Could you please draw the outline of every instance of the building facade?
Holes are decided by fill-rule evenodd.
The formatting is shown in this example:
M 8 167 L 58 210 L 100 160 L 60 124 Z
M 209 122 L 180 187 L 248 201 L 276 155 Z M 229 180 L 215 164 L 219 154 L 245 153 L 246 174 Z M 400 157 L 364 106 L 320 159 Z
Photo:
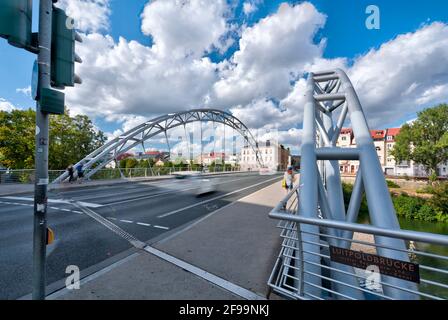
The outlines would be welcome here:
M 274 143 L 270 143 L 269 141 L 263 146 L 259 146 L 260 156 L 262 159 L 264 166 L 272 170 L 277 170 L 281 171 L 286 169 L 289 163 L 290 155 L 290 150 L 285 148 L 283 145 L 278 145 Z M 256 156 L 255 152 L 250 146 L 246 146 L 241 149 L 240 159 L 239 160 L 240 169 L 244 171 L 254 171 L 260 169 Z
M 421 177 L 427 177 L 428 174 L 423 166 L 412 161 L 405 161 L 398 163 L 392 155 L 392 151 L 396 142 L 396 138 L 400 131 L 400 128 L 387 128 L 389 129 L 373 130 L 370 131 L 381 166 L 385 175 L 398 176 Z M 342 128 L 337 143 L 337 147 L 345 148 L 356 147 L 356 143 L 352 129 L 348 128 Z M 340 161 L 339 164 L 341 174 L 351 175 L 355 175 L 359 168 L 359 161 Z M 444 177 L 448 176 L 448 162 L 439 165 L 437 175 Z

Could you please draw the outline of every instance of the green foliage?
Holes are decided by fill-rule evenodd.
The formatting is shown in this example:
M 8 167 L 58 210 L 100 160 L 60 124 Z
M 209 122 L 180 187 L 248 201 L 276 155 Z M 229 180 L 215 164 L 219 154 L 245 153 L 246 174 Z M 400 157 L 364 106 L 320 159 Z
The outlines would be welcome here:
M 426 200 L 422 198 L 410 196 L 403 192 L 399 195 L 391 195 L 394 207 L 398 216 L 404 217 L 408 219 L 414 219 L 433 222 L 448 222 L 448 183 L 440 183 L 435 187 L 429 190 L 438 189 L 433 191 L 433 198 Z M 343 183 L 344 202 L 347 210 L 353 188 L 352 184 Z M 361 205 L 358 220 L 363 221 L 368 215 L 368 203 L 364 194 Z
M 429 199 L 429 202 L 434 209 L 438 212 L 448 215 L 448 182 L 441 182 L 434 184 L 431 189 L 431 192 L 433 196 Z
M 174 167 L 174 165 L 171 161 L 167 161 L 164 163 L 164 167 L 169 168 Z
M 122 168 L 126 168 L 126 160 L 128 159 L 121 159 L 119 162 L 119 167 Z
M 14 169 L 25 169 L 34 168 L 35 139 L 35 112 L 30 109 L 28 110 L 14 110 L 10 112 L 0 111 L 0 152 L 3 158 L 1 165 Z
M 65 169 L 68 164 L 75 163 L 102 145 L 107 140 L 101 131 L 96 131 L 89 117 L 80 115 L 71 118 L 67 112 L 66 114 L 58 116 L 50 116 L 50 129 L 49 136 L 50 140 L 49 151 L 49 169 Z M 34 168 L 35 138 L 35 111 L 31 109 L 27 110 L 14 110 L 9 112 L 0 111 L 0 143 L 1 165 L 15 169 L 27 169 Z
M 437 170 L 437 164 L 448 161 L 448 104 L 441 104 L 435 107 L 426 109 L 418 113 L 418 117 L 412 124 L 404 124 L 396 138 L 396 143 L 394 148 L 392 154 L 398 162 L 406 160 L 411 160 L 417 163 L 424 165 L 429 172 L 435 174 Z
M 348 183 L 342 183 L 342 184 L 344 200 L 346 211 L 348 210 L 349 203 L 353 189 L 353 185 Z M 365 220 L 369 215 L 368 207 L 367 202 L 365 194 L 362 199 L 358 217 L 358 220 Z
M 54 170 L 66 168 L 68 164 L 77 162 L 104 144 L 106 138 L 102 132 L 95 129 L 91 120 L 86 115 L 79 115 L 72 117 L 67 113 L 63 115 L 50 117 L 50 135 L 49 158 L 49 168 Z
M 387 184 L 388 187 L 391 188 L 400 188 L 400 186 L 394 182 L 390 180 L 386 180 Z
M 416 216 L 424 202 L 422 199 L 415 197 L 411 197 L 405 194 L 404 194 L 399 195 L 392 198 L 395 209 L 398 216 L 402 216 L 406 218 L 413 218 Z
M 127 158 L 126 161 L 125 168 L 127 169 L 131 169 L 136 167 L 138 163 L 138 161 L 134 158 Z

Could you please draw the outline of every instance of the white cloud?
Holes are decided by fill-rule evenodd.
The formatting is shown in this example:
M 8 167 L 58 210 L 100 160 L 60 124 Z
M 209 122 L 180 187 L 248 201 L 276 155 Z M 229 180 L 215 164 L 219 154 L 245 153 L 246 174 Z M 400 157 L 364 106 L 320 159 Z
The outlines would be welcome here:
M 228 10 L 225 0 L 208 1 L 198 0 L 156 0 L 147 4 L 142 14 L 142 32 L 147 35 L 152 35 L 154 43 L 153 50 L 157 55 L 162 57 L 173 56 L 177 58 L 181 58 L 187 56 L 200 57 L 203 53 L 211 50 L 214 46 L 219 47 L 221 38 L 228 30 L 228 26 L 226 22 L 225 16 Z
M 17 88 L 16 91 L 17 93 L 21 93 L 28 97 L 31 97 L 31 86 L 29 86 L 25 88 Z
M 380 49 L 372 49 L 366 54 L 356 59 L 353 67 L 349 69 L 348 73 L 358 94 L 372 126 L 381 126 L 386 118 L 389 123 L 399 119 L 405 115 L 413 113 L 427 106 L 448 100 L 448 25 L 437 22 L 423 26 L 415 32 L 400 35 L 392 40 L 381 45 Z
M 111 13 L 110 6 L 110 0 L 61 0 L 57 2 L 58 6 L 66 10 L 67 15 L 75 20 L 75 27 L 83 32 L 92 32 L 105 31 L 109 29 L 109 17 Z
M 73 112 L 103 117 L 110 121 L 120 122 L 124 126 L 116 134 L 157 115 L 205 106 L 229 109 L 250 128 L 277 128 L 285 144 L 300 141 L 300 130 L 303 114 L 305 81 L 303 77 L 307 72 L 337 68 L 343 68 L 347 71 L 359 95 L 371 126 L 380 126 L 385 120 L 392 122 L 427 105 L 448 100 L 448 26 L 440 22 L 423 26 L 417 31 L 401 35 L 355 59 L 350 67 L 347 58 L 324 59 L 323 55 L 326 43 L 324 39 L 317 44 L 313 37 L 324 25 L 327 17 L 308 2 L 295 5 L 282 4 L 276 12 L 249 27 L 231 25 L 229 15 L 233 8 L 223 0 L 211 2 L 197 0 L 159 0 L 148 2 L 142 14 L 142 31 L 154 40 L 151 47 L 121 38 L 116 42 L 109 36 L 96 33 L 108 26 L 109 1 L 87 1 L 96 8 L 95 18 L 86 19 L 84 30 L 92 33 L 83 36 L 85 42 L 76 49 L 85 62 L 76 67 L 84 82 L 81 86 L 66 89 L 68 105 Z M 213 50 L 225 52 L 237 36 L 239 41 L 239 48 L 232 57 L 219 63 L 214 63 L 204 55 Z M 64 0 L 72 5 L 80 1 Z M 259 1 L 245 1 L 256 6 Z M 247 5 L 246 12 L 253 9 Z M 87 9 L 79 7 L 80 12 Z
M 68 102 L 72 109 L 80 109 L 90 114 L 111 116 L 122 114 L 136 114 L 148 116 L 189 109 L 203 105 L 211 85 L 216 79 L 215 65 L 207 58 L 188 60 L 178 60 L 162 59 L 156 56 L 151 48 L 134 41 L 129 42 L 122 38 L 116 44 L 110 36 L 104 36 L 97 34 L 92 34 L 84 37 L 84 43 L 79 46 L 79 54 L 83 57 L 84 63 L 79 66 L 78 71 L 83 80 L 83 85 L 67 89 Z
M 6 100 L 2 98 L 0 98 L 0 111 L 3 111 L 10 112 L 16 108 L 13 104 Z
M 267 97 L 283 98 L 291 88 L 291 81 L 303 74 L 305 66 L 316 58 L 321 56 L 323 48 L 321 44 L 315 44 L 312 39 L 318 30 L 325 22 L 325 16 L 317 11 L 315 7 L 307 2 L 294 6 L 282 3 L 276 13 L 261 20 L 253 26 L 243 30 L 239 44 L 240 49 L 235 53 L 229 63 L 223 65 L 220 81 L 214 84 L 215 103 L 223 107 L 228 107 L 240 104 L 249 104 L 252 100 Z
M 256 6 L 258 5 L 260 1 L 253 0 L 251 1 L 247 1 L 243 3 L 243 11 L 246 16 L 251 14 L 256 11 L 257 11 L 258 7 Z

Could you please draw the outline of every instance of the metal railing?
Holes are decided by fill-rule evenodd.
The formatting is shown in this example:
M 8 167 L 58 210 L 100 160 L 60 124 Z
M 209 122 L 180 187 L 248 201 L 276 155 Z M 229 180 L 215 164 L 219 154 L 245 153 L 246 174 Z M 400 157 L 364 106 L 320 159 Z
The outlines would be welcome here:
M 151 168 L 131 168 L 127 169 L 123 168 L 120 169 L 116 168 L 103 169 L 99 170 L 92 175 L 89 180 L 107 180 L 114 179 L 147 177 L 169 175 L 177 172 L 184 171 L 200 171 L 200 169 L 193 169 L 190 167 L 161 167 L 155 166 Z M 0 184 L 33 184 L 35 180 L 35 169 L 24 169 L 16 170 L 8 169 L 0 171 Z M 217 166 L 215 167 L 208 167 L 204 172 L 208 173 L 231 172 L 235 172 L 239 170 L 238 166 L 229 168 L 222 166 Z M 67 170 L 49 170 L 49 181 L 53 181 Z M 89 169 L 84 172 L 85 174 L 94 169 Z
M 441 300 L 448 299 L 448 256 L 446 255 L 448 243 L 448 236 L 436 234 L 405 230 L 384 229 L 369 225 L 317 218 L 306 218 L 296 214 L 298 205 L 297 187 L 283 199 L 269 214 L 271 218 L 280 220 L 278 226 L 281 230 L 282 243 L 281 249 L 268 282 L 269 286 L 278 294 L 291 299 L 316 299 L 320 300 L 333 299 L 346 299 L 355 300 L 359 298 L 369 300 L 392 300 L 397 298 L 391 292 L 403 292 L 413 299 L 432 299 Z M 369 267 L 378 265 L 371 262 L 368 268 L 362 268 L 344 265 L 333 260 L 330 252 L 333 248 L 340 248 L 357 253 L 359 257 L 370 257 L 377 256 L 377 249 L 405 252 L 409 257 L 410 263 L 417 266 L 419 280 L 411 279 L 392 282 L 387 280 L 392 275 Z M 374 239 L 378 236 L 404 240 L 406 244 L 406 250 L 399 249 L 382 244 L 376 244 Z M 417 282 L 414 290 L 400 284 L 409 280 Z M 356 279 L 357 285 L 353 285 L 353 281 L 343 281 L 344 277 Z M 316 247 L 320 250 L 309 250 Z

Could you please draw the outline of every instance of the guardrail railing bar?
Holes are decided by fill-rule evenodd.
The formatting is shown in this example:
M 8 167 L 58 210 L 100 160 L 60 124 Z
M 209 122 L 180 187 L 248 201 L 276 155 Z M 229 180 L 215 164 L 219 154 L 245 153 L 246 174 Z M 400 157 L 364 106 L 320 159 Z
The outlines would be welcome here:
M 297 215 L 288 215 L 271 211 L 269 217 L 276 219 L 288 220 L 304 224 L 308 224 L 340 229 L 346 229 L 366 233 L 371 233 L 377 235 L 400 239 L 402 239 L 425 242 L 436 244 L 448 245 L 448 236 L 446 236 L 416 231 L 400 230 L 380 228 L 368 225 L 355 224 L 333 220 L 328 220 L 302 217 Z
M 409 289 L 402 288 L 397 286 L 379 281 L 378 283 L 382 285 L 388 286 L 394 288 L 412 293 L 417 293 L 421 295 L 424 295 L 428 297 L 436 297 L 429 294 L 423 292 L 419 292 Z M 304 250 L 303 252 L 324 258 L 330 259 L 330 256 L 317 253 L 311 252 Z M 310 262 L 306 261 L 303 262 L 306 264 L 311 264 Z M 290 256 L 288 257 L 294 259 L 294 257 Z
M 431 257 L 448 261 L 448 257 L 440 255 L 429 253 L 423 252 L 423 251 L 407 249 L 405 249 L 407 250 L 394 248 L 390 246 L 383 245 L 372 243 L 366 242 L 361 240 L 340 238 L 342 239 L 353 243 L 361 244 L 373 247 L 380 247 L 403 252 L 410 254 L 413 254 Z M 304 233 L 329 237 L 331 237 L 326 234 L 309 232 L 307 231 L 301 231 Z

